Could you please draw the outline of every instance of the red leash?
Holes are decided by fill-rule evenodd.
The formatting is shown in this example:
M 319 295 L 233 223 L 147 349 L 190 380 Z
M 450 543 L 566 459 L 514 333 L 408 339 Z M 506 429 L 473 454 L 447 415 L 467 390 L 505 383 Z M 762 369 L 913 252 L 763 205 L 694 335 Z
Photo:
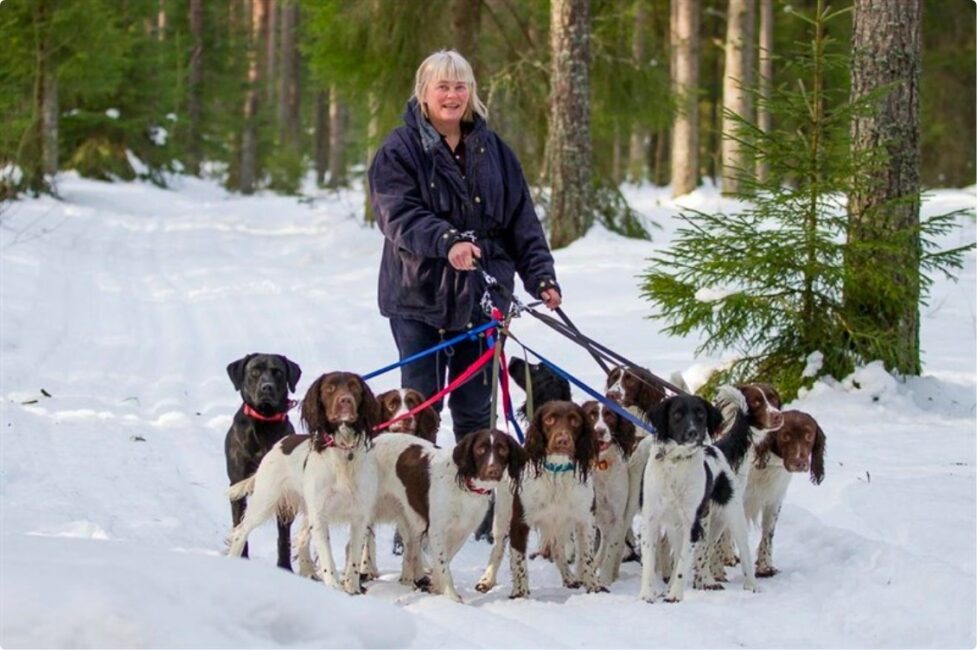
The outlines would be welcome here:
M 417 413 L 426 408 L 432 405 L 445 395 L 466 382 L 483 366 L 490 362 L 494 353 L 494 348 L 489 348 L 470 366 L 444 388 L 436 393 L 425 401 L 407 412 L 378 425 L 374 427 L 373 431 L 376 432 L 382 431 L 398 421 L 412 417 Z

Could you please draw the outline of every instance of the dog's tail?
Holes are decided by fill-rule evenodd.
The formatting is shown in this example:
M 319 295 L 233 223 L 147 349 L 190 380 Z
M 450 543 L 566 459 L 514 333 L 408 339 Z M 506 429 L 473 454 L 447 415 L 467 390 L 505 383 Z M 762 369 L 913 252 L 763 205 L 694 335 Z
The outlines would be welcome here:
M 231 501 L 238 501 L 252 494 L 254 490 L 255 476 L 253 475 L 230 486 L 226 493 Z
M 732 386 L 721 386 L 717 395 L 716 405 L 723 415 L 722 433 L 714 445 L 720 449 L 733 470 L 737 472 L 749 453 L 752 442 L 753 431 L 749 423 L 748 410 L 742 392 Z

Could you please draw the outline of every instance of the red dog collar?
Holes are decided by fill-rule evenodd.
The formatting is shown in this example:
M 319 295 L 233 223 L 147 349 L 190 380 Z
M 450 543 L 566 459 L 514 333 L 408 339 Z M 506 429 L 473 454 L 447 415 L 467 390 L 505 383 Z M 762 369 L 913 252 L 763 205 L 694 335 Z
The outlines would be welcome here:
M 466 486 L 468 490 L 477 494 L 484 495 L 491 493 L 491 489 L 486 489 L 478 487 L 474 484 L 474 480 L 471 478 L 466 479 Z
M 287 419 L 287 411 L 297 405 L 297 401 L 289 400 L 286 411 L 269 416 L 262 415 L 247 403 L 244 404 L 243 409 L 244 414 L 249 418 L 264 422 L 281 422 Z

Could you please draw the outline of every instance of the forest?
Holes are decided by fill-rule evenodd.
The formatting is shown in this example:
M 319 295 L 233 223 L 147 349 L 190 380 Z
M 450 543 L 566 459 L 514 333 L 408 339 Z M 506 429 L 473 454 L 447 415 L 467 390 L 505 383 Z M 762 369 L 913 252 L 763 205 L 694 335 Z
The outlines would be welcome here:
M 94 178 L 130 179 L 136 175 L 127 151 L 147 167 L 142 173 L 162 184 L 167 171 L 218 177 L 229 189 L 248 193 L 262 188 L 294 194 L 305 172 L 313 172 L 318 183 L 335 188 L 360 178 L 376 144 L 400 121 L 418 63 L 433 50 L 454 47 L 473 62 L 481 96 L 489 108 L 492 127 L 513 145 L 532 185 L 548 184 L 545 156 L 553 106 L 564 99 L 552 90 L 554 48 L 566 46 L 551 28 L 552 16 L 571 15 L 585 35 L 573 56 L 581 59 L 586 95 L 587 135 L 593 184 L 612 188 L 623 182 L 668 185 L 678 174 L 686 190 L 705 180 L 722 179 L 724 107 L 730 108 L 736 86 L 723 81 L 732 73 L 745 87 L 788 86 L 797 81 L 786 57 L 807 36 L 804 15 L 815 11 L 816 0 L 552 0 L 207 0 L 7 0 L 0 9 L 5 46 L 0 53 L 0 165 L 20 173 L 4 173 L 2 193 L 45 189 L 45 176 L 66 168 Z M 921 13 L 920 176 L 925 187 L 965 186 L 975 182 L 975 5 L 967 0 L 926 0 Z M 692 109 L 681 112 L 675 79 L 678 59 L 695 68 Z M 850 55 L 851 14 L 830 26 L 836 56 Z M 673 169 L 673 130 L 680 128 L 695 151 L 682 154 L 695 168 Z M 843 68 L 825 82 L 847 96 L 850 74 Z M 751 119 L 776 126 L 779 117 L 748 112 Z

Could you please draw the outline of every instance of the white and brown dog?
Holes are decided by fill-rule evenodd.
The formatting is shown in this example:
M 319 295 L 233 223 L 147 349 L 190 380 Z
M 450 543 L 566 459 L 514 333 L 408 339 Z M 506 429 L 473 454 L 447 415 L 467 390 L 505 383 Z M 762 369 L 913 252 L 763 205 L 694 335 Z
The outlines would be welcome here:
M 537 410 L 527 432 L 525 450 L 528 460 L 517 490 L 504 485 L 495 492 L 497 501 L 493 525 L 494 543 L 488 567 L 475 588 L 481 592 L 487 592 L 495 585 L 498 569 L 504 553 L 504 541 L 509 539 L 512 580 L 511 598 L 526 597 L 529 593 L 526 557 L 529 531 L 534 528 L 539 531 L 541 545 L 549 546 L 565 587 L 574 588 L 584 586 L 589 593 L 603 590 L 597 583 L 593 554 L 593 520 L 592 507 L 594 502 L 593 465 L 597 458 L 597 441 L 590 424 L 581 406 L 565 401 L 550 401 Z M 576 576 L 571 575 L 563 544 L 572 534 L 576 544 Z
M 382 435 L 375 439 L 373 449 L 380 477 L 376 519 L 397 521 L 404 537 L 405 549 L 401 582 L 408 585 L 423 583 L 424 572 L 420 550 L 425 540 L 432 569 L 432 590 L 460 603 L 450 568 L 450 562 L 486 515 L 492 491 L 506 478 L 518 484 L 526 453 L 511 437 L 501 431 L 486 429 L 467 434 L 451 451 L 406 436 Z
M 631 523 L 625 516 L 628 497 L 629 481 L 627 460 L 635 443 L 635 425 L 629 420 L 621 416 L 608 406 L 595 400 L 586 401 L 582 406 L 597 438 L 599 455 L 594 467 L 595 507 L 595 521 L 601 537 L 596 559 L 601 585 L 607 586 L 618 578 L 625 542 L 625 537 Z
M 322 375 L 310 386 L 302 404 L 302 419 L 310 435 L 291 435 L 281 440 L 267 453 L 253 476 L 232 486 L 228 493 L 233 500 L 251 494 L 244 518 L 230 533 L 228 556 L 240 556 L 249 533 L 256 527 L 280 511 L 305 512 L 319 561 L 318 575 L 325 584 L 355 594 L 361 593 L 359 574 L 353 559 L 361 557 L 377 492 L 377 472 L 372 456 L 368 453 L 373 427 L 378 423 L 379 407 L 369 387 L 358 375 L 347 372 L 331 372 Z M 342 584 L 338 581 L 330 544 L 329 524 L 349 522 L 350 538 Z M 307 543 L 300 540 L 298 546 L 300 573 L 309 574 L 312 566 Z

